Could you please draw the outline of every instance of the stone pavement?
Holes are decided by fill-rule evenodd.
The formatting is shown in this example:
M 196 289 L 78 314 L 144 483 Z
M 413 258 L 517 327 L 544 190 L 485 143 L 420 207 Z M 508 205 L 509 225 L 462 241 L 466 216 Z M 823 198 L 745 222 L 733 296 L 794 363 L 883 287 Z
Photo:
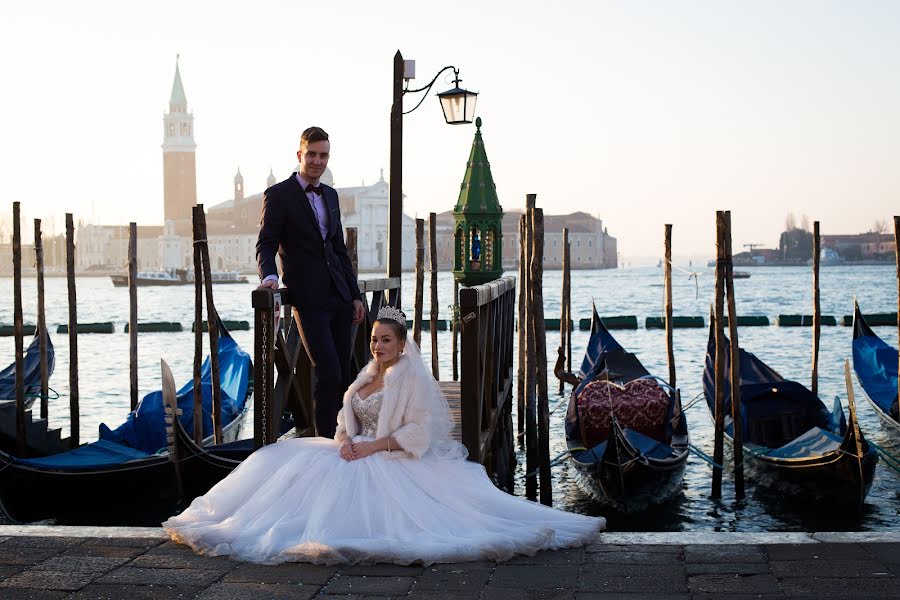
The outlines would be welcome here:
M 265 566 L 236 562 L 223 557 L 197 557 L 189 549 L 166 540 L 158 529 L 122 529 L 0 526 L 0 598 L 5 599 L 218 599 L 354 599 L 402 598 L 432 600 L 523 600 L 680 599 L 900 598 L 900 534 L 602 534 L 587 548 L 542 553 L 533 557 L 518 557 L 505 563 L 483 562 L 404 567 L 391 565 L 322 567 L 300 564 Z

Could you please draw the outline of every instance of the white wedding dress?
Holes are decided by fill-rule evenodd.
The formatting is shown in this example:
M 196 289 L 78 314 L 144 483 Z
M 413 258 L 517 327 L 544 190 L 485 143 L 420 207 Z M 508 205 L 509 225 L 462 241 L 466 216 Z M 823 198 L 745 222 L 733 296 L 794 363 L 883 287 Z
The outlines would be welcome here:
M 255 452 L 231 474 L 183 512 L 162 524 L 171 538 L 207 555 L 230 555 L 237 559 L 261 563 L 300 561 L 320 564 L 385 562 L 403 564 L 507 559 L 516 554 L 533 554 L 538 551 L 584 544 L 605 526 L 605 520 L 563 512 L 504 493 L 492 484 L 481 465 L 460 458 L 448 460 L 428 451 L 421 459 L 386 456 L 385 451 L 348 462 L 339 456 L 339 442 L 324 438 L 301 438 L 277 442 Z M 354 393 L 351 404 L 360 429 L 353 441 L 374 439 L 383 392 L 375 392 L 364 400 Z

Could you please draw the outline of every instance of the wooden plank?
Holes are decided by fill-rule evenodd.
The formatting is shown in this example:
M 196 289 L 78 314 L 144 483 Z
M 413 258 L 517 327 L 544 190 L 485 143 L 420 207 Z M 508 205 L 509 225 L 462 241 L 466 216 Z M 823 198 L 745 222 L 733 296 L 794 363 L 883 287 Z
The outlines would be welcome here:
M 446 398 L 450 407 L 450 411 L 454 421 L 454 427 L 451 433 L 454 440 L 462 441 L 461 424 L 461 390 L 459 382 L 451 381 L 439 382 L 439 386 Z

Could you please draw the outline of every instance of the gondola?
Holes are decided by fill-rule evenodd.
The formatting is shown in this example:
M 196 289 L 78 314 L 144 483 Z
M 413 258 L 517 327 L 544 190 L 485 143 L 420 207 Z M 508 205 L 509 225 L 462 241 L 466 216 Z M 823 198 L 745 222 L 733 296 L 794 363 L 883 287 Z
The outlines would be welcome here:
M 678 392 L 662 385 L 651 375 L 634 355 L 622 348 L 605 327 L 594 308 L 592 318 L 590 340 L 578 375 L 581 379 L 570 396 L 566 420 L 566 440 L 576 474 L 576 482 L 582 490 L 603 506 L 625 513 L 638 512 L 662 503 L 679 494 L 689 451 L 689 432 Z M 660 396 L 665 404 L 664 414 L 654 434 L 632 428 L 629 422 L 641 419 L 625 410 L 617 415 L 612 413 L 608 421 L 608 434 L 599 437 L 585 429 L 579 403 L 580 394 L 593 382 L 615 386 L 625 392 L 643 387 Z
M 26 409 L 30 408 L 34 401 L 40 394 L 40 333 L 36 331 L 32 341 L 26 350 L 23 360 L 23 368 L 24 396 Z M 0 372 L 0 405 L 10 402 L 15 402 L 16 394 L 15 379 L 16 373 L 15 361 Z M 55 365 L 55 352 L 49 334 L 45 334 L 47 345 L 47 360 L 48 376 L 52 375 Z
M 751 353 L 739 348 L 742 428 L 745 473 L 765 492 L 776 494 L 780 502 L 785 500 L 802 501 L 805 507 L 811 502 L 860 510 L 871 486 L 877 462 L 877 454 L 866 441 L 857 424 L 855 410 L 851 408 L 849 423 L 837 397 L 831 412 L 817 396 L 798 382 L 787 380 Z M 714 417 L 715 403 L 715 328 L 711 325 L 703 381 L 704 392 L 710 412 Z M 726 375 L 725 390 L 725 438 L 732 444 L 731 392 L 730 383 Z M 730 374 L 730 341 L 725 337 L 725 372 Z
M 53 518 L 60 524 L 127 525 L 157 525 L 176 509 L 178 501 L 174 469 L 167 452 L 162 394 L 158 391 L 145 396 L 138 407 L 121 427 L 113 431 L 101 424 L 101 439 L 63 453 L 41 458 L 19 458 L 0 452 L 0 507 L 13 521 L 26 522 Z M 236 439 L 249 408 L 251 360 L 220 324 L 219 357 L 223 422 L 223 433 L 230 439 Z M 211 433 L 211 369 L 208 357 L 202 368 L 202 383 L 204 435 Z M 177 391 L 177 403 L 182 412 L 180 422 L 192 432 L 193 380 Z
M 875 334 L 864 318 L 856 301 L 854 307 L 853 332 L 853 367 L 859 382 L 865 392 L 865 396 L 879 418 L 883 428 L 894 445 L 900 447 L 900 423 L 898 419 L 898 351 L 890 346 Z

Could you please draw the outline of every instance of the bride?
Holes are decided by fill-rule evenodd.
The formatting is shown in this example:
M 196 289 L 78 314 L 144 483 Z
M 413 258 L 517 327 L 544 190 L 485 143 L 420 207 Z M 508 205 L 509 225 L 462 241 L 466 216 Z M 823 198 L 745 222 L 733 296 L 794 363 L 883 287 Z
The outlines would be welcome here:
M 404 313 L 388 306 L 377 313 L 370 344 L 373 359 L 345 393 L 334 440 L 322 438 L 297 438 L 265 446 L 251 455 L 233 473 L 162 526 L 173 540 L 189 545 L 199 553 L 263 563 L 299 561 L 321 564 L 387 562 L 401 564 L 507 559 L 514 555 L 585 544 L 605 525 L 605 520 L 563 512 L 502 492 L 492 484 L 481 465 L 466 460 L 466 449 L 450 437 L 453 423 L 447 403 L 406 331 Z

